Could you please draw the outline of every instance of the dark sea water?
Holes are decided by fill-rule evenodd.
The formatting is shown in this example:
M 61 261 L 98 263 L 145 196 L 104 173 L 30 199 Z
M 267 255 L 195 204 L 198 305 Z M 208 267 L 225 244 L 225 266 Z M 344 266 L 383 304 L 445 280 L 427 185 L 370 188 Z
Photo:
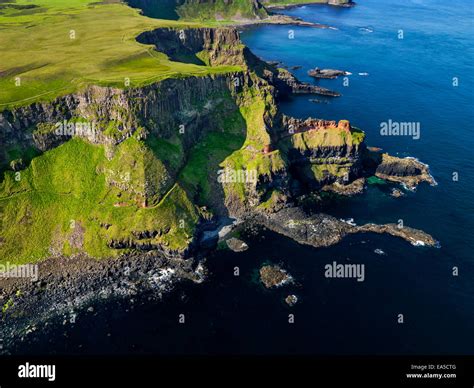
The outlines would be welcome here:
M 472 161 L 474 142 L 474 53 L 473 4 L 464 0 L 391 0 L 359 0 L 356 8 L 342 9 L 316 5 L 296 8 L 284 12 L 304 19 L 334 26 L 337 30 L 282 26 L 264 26 L 245 31 L 241 38 L 255 53 L 265 59 L 282 61 L 287 66 L 303 66 L 294 72 L 302 80 L 313 82 L 305 73 L 314 67 L 343 69 L 352 72 L 347 88 L 341 79 L 320 81 L 321 85 L 342 92 L 342 97 L 317 104 L 308 101 L 308 96 L 297 97 L 281 106 L 285 112 L 298 117 L 312 116 L 328 119 L 347 119 L 367 132 L 368 142 L 398 156 L 414 156 L 429 164 L 438 186 L 421 185 L 416 192 L 399 199 L 391 198 L 387 186 L 370 186 L 365 195 L 333 202 L 326 212 L 341 218 L 353 218 L 359 224 L 367 222 L 385 223 L 403 220 L 405 225 L 425 230 L 440 241 L 441 249 L 417 247 L 390 236 L 366 235 L 352 236 L 336 246 L 323 249 L 301 246 L 291 240 L 269 232 L 243 237 L 251 247 L 244 253 L 219 251 L 207 260 L 211 275 L 206 283 L 198 285 L 185 283 L 159 302 L 146 302 L 137 297 L 132 305 L 129 301 L 96 304 L 94 313 L 82 312 L 74 325 L 62 326 L 62 319 L 18 346 L 18 353 L 120 353 L 201 354 L 230 353 L 249 354 L 474 354 L 474 170 Z M 259 267 L 268 262 L 280 264 L 292 274 L 298 284 L 267 291 L 256 280 Z M 324 278 L 324 265 L 332 262 L 365 264 L 365 281 Z M 389 120 L 421 123 L 421 139 L 380 135 L 380 123 Z M 300 298 L 298 304 L 290 309 L 282 300 L 292 292 Z M 186 324 L 178 324 L 178 314 L 186 314 Z M 453 265 L 459 267 L 459 277 L 452 276 Z M 404 314 L 404 324 L 397 324 L 398 314 Z M 294 314 L 295 323 L 288 324 L 288 314 Z M 294 30 L 295 39 L 288 39 L 288 29 Z M 459 86 L 453 88 L 453 77 L 459 77 Z M 240 268 L 240 277 L 233 276 L 236 265 Z M 374 249 L 382 249 L 387 255 L 376 255 Z M 459 181 L 452 181 L 453 172 L 459 173 Z M 403 30 L 404 39 L 398 39 L 399 30 Z

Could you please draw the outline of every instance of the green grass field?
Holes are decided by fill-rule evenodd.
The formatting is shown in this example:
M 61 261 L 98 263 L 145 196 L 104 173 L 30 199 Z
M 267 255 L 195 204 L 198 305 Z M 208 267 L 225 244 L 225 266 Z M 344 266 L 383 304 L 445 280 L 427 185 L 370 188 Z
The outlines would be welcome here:
M 189 76 L 199 76 L 236 70 L 237 68 L 201 66 L 170 61 L 165 54 L 157 52 L 153 47 L 137 43 L 136 38 L 141 32 L 161 27 L 199 27 L 202 23 L 152 19 L 140 15 L 138 10 L 131 8 L 117 0 L 109 0 L 101 3 L 91 0 L 22 0 L 10 1 L 0 0 L 0 45 L 1 49 L 0 72 L 0 110 L 39 101 L 47 101 L 57 96 L 68 94 L 91 84 L 112 86 L 124 88 L 126 79 L 130 79 L 130 87 L 140 86 L 165 79 Z

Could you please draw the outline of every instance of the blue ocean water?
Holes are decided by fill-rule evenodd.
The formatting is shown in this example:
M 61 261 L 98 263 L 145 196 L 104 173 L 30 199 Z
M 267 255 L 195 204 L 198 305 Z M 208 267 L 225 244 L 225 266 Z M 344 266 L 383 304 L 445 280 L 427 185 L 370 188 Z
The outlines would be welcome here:
M 474 72 L 473 11 L 470 2 L 437 0 L 359 0 L 356 7 L 347 9 L 317 5 L 294 8 L 283 12 L 311 21 L 327 24 L 338 29 L 279 26 L 263 26 L 242 32 L 243 41 L 263 59 L 281 61 L 288 66 L 303 66 L 294 72 L 302 81 L 315 82 L 305 73 L 312 67 L 350 70 L 349 86 L 343 86 L 343 79 L 319 81 L 321 85 L 341 92 L 343 96 L 317 104 L 308 101 L 309 96 L 299 96 L 281 105 L 285 113 L 300 117 L 312 116 L 328 119 L 348 119 L 367 133 L 368 143 L 400 156 L 414 156 L 429 164 L 438 186 L 421 185 L 416 192 L 397 199 L 390 197 L 388 187 L 370 186 L 365 194 L 354 198 L 337 200 L 326 211 L 340 218 L 354 218 L 356 223 L 374 222 L 381 223 L 402 221 L 407 225 L 424 230 L 440 240 L 440 249 L 417 247 L 389 236 L 369 235 L 353 236 L 330 248 L 319 249 L 303 246 L 270 232 L 244 237 L 251 249 L 243 253 L 219 251 L 208 258 L 209 280 L 201 285 L 183 284 L 161 302 L 110 302 L 97 305 L 94 313 L 82 312 L 74 325 L 51 324 L 48 330 L 19 346 L 17 352 L 209 354 L 217 353 L 340 354 L 474 354 L 474 205 L 473 132 Z M 266 290 L 256 280 L 258 268 L 266 262 L 279 263 L 293 275 L 297 284 L 276 290 Z M 334 262 L 366 264 L 365 282 L 324 278 L 324 265 Z M 421 123 L 421 139 L 380 135 L 380 123 L 389 120 Z M 298 304 L 290 309 L 282 300 L 292 292 L 300 298 Z M 186 314 L 186 324 L 178 324 L 178 314 Z M 404 324 L 397 323 L 398 314 L 404 314 Z M 295 39 L 288 39 L 288 29 L 294 30 Z M 452 274 L 453 266 L 459 267 L 459 277 Z M 295 323 L 288 323 L 288 314 L 294 314 Z M 382 249 L 387 255 L 374 254 L 374 249 Z M 233 276 L 236 265 L 240 268 L 240 276 Z M 453 76 L 458 78 L 459 86 L 453 87 Z M 453 181 L 453 172 L 459 173 L 459 181 Z M 399 39 L 399 30 L 403 30 L 403 39 Z

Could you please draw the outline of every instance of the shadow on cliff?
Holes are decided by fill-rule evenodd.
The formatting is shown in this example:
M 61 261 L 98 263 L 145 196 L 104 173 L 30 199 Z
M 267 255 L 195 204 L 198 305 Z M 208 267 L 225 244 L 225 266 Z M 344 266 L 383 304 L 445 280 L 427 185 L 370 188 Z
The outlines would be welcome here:
M 245 142 L 247 131 L 247 125 L 240 111 L 236 101 L 232 98 L 227 98 L 224 102 L 216 103 L 215 109 L 197 115 L 193 121 L 186 124 L 186 133 L 178 137 L 182 151 L 179 157 L 181 161 L 170 168 L 173 163 L 168 162 L 176 157 L 170 154 L 166 155 L 163 146 L 163 142 L 176 143 L 176 139 L 163 132 L 161 127 L 154 127 L 146 141 L 148 145 L 159 159 L 163 160 L 170 170 L 170 174 L 174 179 L 186 192 L 191 201 L 200 207 L 204 206 L 211 209 L 218 216 L 228 216 L 229 212 L 225 205 L 225 196 L 222 184 L 218 181 L 220 166 L 230 155 L 242 148 Z M 180 112 L 176 112 L 176 117 L 179 117 Z

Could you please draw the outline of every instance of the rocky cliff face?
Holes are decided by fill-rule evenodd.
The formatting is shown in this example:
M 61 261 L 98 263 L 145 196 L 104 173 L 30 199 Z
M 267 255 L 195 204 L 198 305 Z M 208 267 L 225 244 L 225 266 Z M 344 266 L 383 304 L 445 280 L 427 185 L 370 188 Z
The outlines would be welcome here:
M 155 45 L 158 51 L 164 52 L 173 60 L 215 66 L 221 65 L 246 66 L 245 55 L 250 52 L 241 42 L 237 30 L 230 28 L 196 28 L 183 30 L 170 28 L 161 28 L 153 31 L 145 32 L 138 36 L 137 39 L 140 43 Z
M 94 86 L 79 93 L 58 98 L 50 103 L 39 103 L 0 113 L 0 135 L 6 140 L 4 148 L 19 146 L 23 148 L 32 146 L 44 151 L 51 149 L 74 136 L 67 131 L 56 131 L 58 125 L 66 122 L 71 123 L 79 118 L 88 123 L 94 124 L 95 131 L 86 131 L 78 134 L 94 144 L 111 145 L 118 144 L 138 131 L 145 137 L 150 133 L 169 138 L 180 134 L 183 144 L 188 148 L 198 141 L 204 131 L 216 129 L 214 122 L 211 118 L 216 109 L 217 104 L 236 91 L 233 82 L 234 74 L 223 76 L 195 77 L 178 80 L 168 80 L 145 87 L 125 90 Z M 218 109 L 231 110 L 238 107 L 225 104 Z

